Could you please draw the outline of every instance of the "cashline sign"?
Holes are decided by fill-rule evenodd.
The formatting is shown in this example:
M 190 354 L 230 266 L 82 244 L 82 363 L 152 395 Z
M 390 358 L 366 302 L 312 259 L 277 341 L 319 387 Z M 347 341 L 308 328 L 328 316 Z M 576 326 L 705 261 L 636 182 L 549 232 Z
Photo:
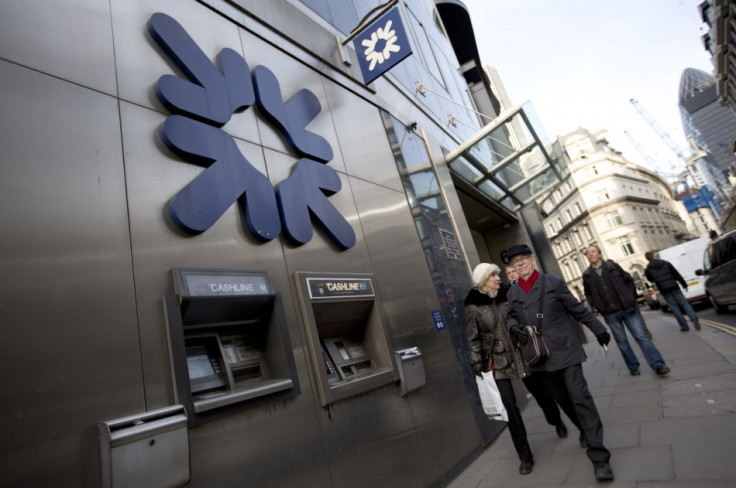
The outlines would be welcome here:
M 371 279 L 365 278 L 307 278 L 310 296 L 311 299 L 329 298 L 344 297 L 342 298 L 371 297 L 375 297 Z
M 268 284 L 263 275 L 255 274 L 191 274 L 183 273 L 182 277 L 188 291 L 187 296 L 193 297 L 214 296 L 236 296 L 267 295 L 271 293 Z

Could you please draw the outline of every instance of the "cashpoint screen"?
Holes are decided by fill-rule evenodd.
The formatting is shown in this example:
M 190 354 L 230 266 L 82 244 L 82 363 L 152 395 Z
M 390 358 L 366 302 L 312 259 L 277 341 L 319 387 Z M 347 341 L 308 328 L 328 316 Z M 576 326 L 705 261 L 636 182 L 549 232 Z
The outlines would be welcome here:
M 207 354 L 196 354 L 187 357 L 188 370 L 190 379 L 193 380 L 215 375 L 215 371 Z

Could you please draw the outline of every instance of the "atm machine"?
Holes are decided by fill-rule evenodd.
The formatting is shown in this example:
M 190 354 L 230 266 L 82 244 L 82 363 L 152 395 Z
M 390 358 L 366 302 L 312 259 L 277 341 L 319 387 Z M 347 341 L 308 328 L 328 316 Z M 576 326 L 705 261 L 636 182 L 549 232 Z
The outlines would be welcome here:
M 190 414 L 190 426 L 203 422 L 217 409 L 260 399 L 281 400 L 297 396 L 300 391 L 280 295 L 275 293 L 266 272 L 237 269 L 211 269 L 173 268 L 172 273 L 175 293 L 164 298 L 165 311 L 174 380 L 178 400 Z
M 322 273 L 298 272 L 295 276 L 305 331 L 320 400 L 323 406 L 397 381 L 398 377 L 393 353 L 390 349 L 389 337 L 382 309 L 374 288 L 372 274 Z

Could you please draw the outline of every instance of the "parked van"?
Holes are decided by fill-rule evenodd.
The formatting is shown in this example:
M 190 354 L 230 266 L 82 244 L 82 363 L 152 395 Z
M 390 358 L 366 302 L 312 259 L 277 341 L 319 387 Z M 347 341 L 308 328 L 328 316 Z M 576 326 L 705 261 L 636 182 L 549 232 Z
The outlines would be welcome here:
M 696 274 L 696 270 L 700 269 L 703 265 L 703 257 L 706 249 L 710 241 L 710 237 L 703 237 L 689 241 L 658 251 L 657 258 L 670 262 L 674 267 L 682 276 L 687 284 L 688 290 L 683 292 L 686 299 L 691 303 L 707 300 L 704 284 L 704 278 Z M 664 312 L 668 311 L 669 307 L 660 293 L 657 293 L 657 298 Z
M 727 313 L 729 305 L 736 305 L 736 228 L 727 233 L 711 241 L 707 247 L 703 260 L 703 268 L 696 271 L 699 275 L 706 275 L 705 284 L 705 292 L 716 313 Z

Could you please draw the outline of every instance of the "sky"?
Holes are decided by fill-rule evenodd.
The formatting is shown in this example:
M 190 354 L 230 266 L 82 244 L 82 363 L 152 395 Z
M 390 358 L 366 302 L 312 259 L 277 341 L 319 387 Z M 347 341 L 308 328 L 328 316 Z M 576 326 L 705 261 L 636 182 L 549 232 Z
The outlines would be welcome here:
M 482 64 L 497 68 L 513 105 L 531 101 L 550 141 L 581 128 L 594 132 L 607 129 L 610 144 L 630 161 L 664 173 L 672 173 L 679 160 L 629 101 L 634 98 L 681 149 L 688 150 L 678 106 L 680 76 L 685 68 L 695 68 L 713 74 L 713 67 L 709 53 L 704 49 L 701 37 L 707 30 L 697 7 L 703 0 L 462 0 L 469 10 Z M 652 166 L 631 141 L 631 136 L 657 166 Z

